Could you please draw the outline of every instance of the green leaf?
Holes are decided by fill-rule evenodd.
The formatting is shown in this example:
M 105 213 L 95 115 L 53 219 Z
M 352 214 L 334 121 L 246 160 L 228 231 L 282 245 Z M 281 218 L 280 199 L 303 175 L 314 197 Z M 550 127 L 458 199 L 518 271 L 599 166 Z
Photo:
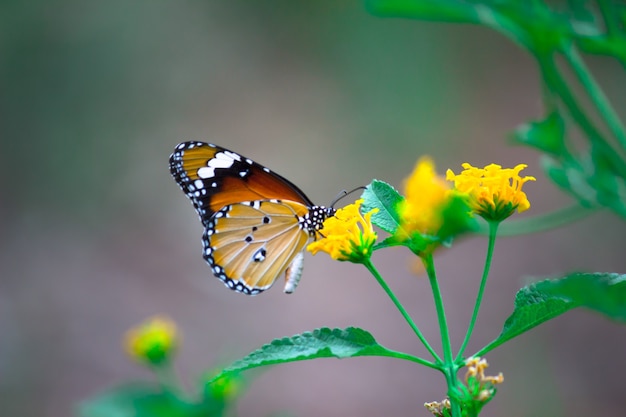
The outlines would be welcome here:
M 367 213 L 373 209 L 377 208 L 378 212 L 372 215 L 372 223 L 389 233 L 394 233 L 400 223 L 400 217 L 396 210 L 397 205 L 405 199 L 392 186 L 382 181 L 377 180 L 373 180 L 366 188 L 362 195 L 363 200 L 362 209 L 363 213 Z
M 413 358 L 408 355 L 392 351 L 378 344 L 372 335 L 368 332 L 358 328 L 351 327 L 344 329 L 338 329 L 322 328 L 289 337 L 275 340 L 234 363 L 213 379 L 216 379 L 230 372 L 238 372 L 262 366 L 321 358 L 343 358 L 363 356 L 383 356 L 400 357 L 406 359 L 418 361 L 417 358 Z
M 373 249 L 376 250 L 397 246 L 406 246 L 407 242 L 403 240 L 399 240 L 397 236 L 393 235 L 391 235 L 385 239 L 376 243 Z
M 196 417 L 219 416 L 223 414 L 224 404 L 208 402 L 196 404 L 185 402 L 169 391 L 164 391 L 158 384 L 140 383 L 124 385 L 103 393 L 80 404 L 78 408 L 78 415 L 82 417 Z
M 512 133 L 513 139 L 518 143 L 533 147 L 539 150 L 554 156 L 564 156 L 567 152 L 564 139 L 565 137 L 565 124 L 562 118 L 558 112 L 554 111 L 548 115 L 545 119 L 524 124 L 516 128 Z
M 541 281 L 522 288 L 516 295 L 514 312 L 507 319 L 500 335 L 488 345 L 479 351 L 475 356 L 481 356 L 485 353 L 540 324 L 576 307 L 584 307 L 600 313 L 616 321 L 626 323 L 626 276 L 613 273 L 575 273 L 559 279 Z
M 397 17 L 436 21 L 465 22 L 476 22 L 479 20 L 478 13 L 475 7 L 465 1 L 456 0 L 440 1 L 436 2 L 432 1 L 400 0 L 365 0 L 365 6 L 368 11 L 373 14 L 382 17 Z
M 554 181 L 557 185 L 577 198 L 580 204 L 586 207 L 604 206 L 611 209 L 621 216 L 626 218 L 626 181 L 610 158 L 608 158 L 605 152 L 594 146 L 589 153 L 579 155 L 578 160 L 570 158 L 565 158 L 557 160 L 544 155 L 541 160 L 542 166 L 547 176 Z
M 591 154 L 594 169 L 588 179 L 588 184 L 596 190 L 596 201 L 601 205 L 610 208 L 623 217 L 626 217 L 626 179 L 620 175 L 619 168 L 614 166 L 611 159 L 598 147 L 593 146 Z
M 586 179 L 588 175 L 586 171 L 590 165 L 586 162 L 584 166 L 574 159 L 566 159 L 560 162 L 546 155 L 542 155 L 541 162 L 542 167 L 547 176 L 558 186 L 572 195 L 577 198 L 580 204 L 588 208 L 595 207 L 598 203 L 596 197 L 596 192 Z

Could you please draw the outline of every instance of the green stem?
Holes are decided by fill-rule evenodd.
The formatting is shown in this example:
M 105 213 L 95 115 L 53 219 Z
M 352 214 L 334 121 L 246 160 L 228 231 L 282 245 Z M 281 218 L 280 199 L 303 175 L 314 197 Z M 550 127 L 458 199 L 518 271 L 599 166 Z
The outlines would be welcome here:
M 386 293 L 414 332 L 418 338 L 433 357 L 437 363 L 442 363 L 441 359 L 439 356 L 430 345 L 403 306 L 382 277 L 369 258 L 364 263 L 364 265 L 376 279 Z
M 456 374 L 459 367 L 454 363 L 446 316 L 442 298 L 437 279 L 432 254 L 421 257 L 429 279 L 435 304 L 440 329 L 444 359 L 444 373 L 448 387 L 448 393 L 450 398 L 452 415 L 454 417 L 460 417 L 460 406 L 454 399 L 452 392 L 457 388 L 457 379 Z
M 441 371 L 441 366 L 433 362 L 402 352 L 388 350 L 388 353 L 381 355 L 384 356 L 391 357 L 405 360 L 417 363 L 433 369 Z
M 457 363 L 461 360 L 473 332 L 480 308 L 490 269 L 499 223 L 501 222 L 489 221 L 489 236 L 487 253 L 484 268 L 473 312 L 465 338 L 455 360 Z
M 586 90 L 588 94 L 609 128 L 622 147 L 626 150 L 626 130 L 611 105 L 606 96 L 593 77 L 573 45 L 570 44 L 563 48 L 563 54 L 574 71 L 580 83 Z

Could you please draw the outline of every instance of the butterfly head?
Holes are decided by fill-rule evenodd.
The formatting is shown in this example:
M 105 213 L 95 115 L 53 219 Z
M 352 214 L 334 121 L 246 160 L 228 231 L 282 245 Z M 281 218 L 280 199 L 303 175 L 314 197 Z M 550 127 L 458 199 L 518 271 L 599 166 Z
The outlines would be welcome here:
M 332 207 L 318 206 L 311 206 L 308 212 L 301 221 L 302 227 L 306 229 L 311 237 L 316 237 L 319 232 L 323 227 L 323 224 L 326 219 L 335 215 L 336 210 Z

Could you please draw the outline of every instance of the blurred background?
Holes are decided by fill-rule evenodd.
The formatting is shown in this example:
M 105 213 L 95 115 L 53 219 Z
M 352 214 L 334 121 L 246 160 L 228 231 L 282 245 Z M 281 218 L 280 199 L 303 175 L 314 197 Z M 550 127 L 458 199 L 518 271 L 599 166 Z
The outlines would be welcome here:
M 231 292 L 212 276 L 200 253 L 201 226 L 191 205 L 170 177 L 167 158 L 178 142 L 191 139 L 214 142 L 248 156 L 291 179 L 319 204 L 326 204 L 340 191 L 381 179 L 400 187 L 420 155 L 431 154 L 442 173 L 467 161 L 475 165 L 528 163 L 526 173 L 539 179 L 526 187 L 534 216 L 570 204 L 570 199 L 546 180 L 539 168 L 537 152 L 509 145 L 506 133 L 521 123 L 542 114 L 538 76 L 532 59 L 506 39 L 483 28 L 372 17 L 358 1 L 109 1 L 3 2 L 0 6 L 0 187 L 0 416 L 57 417 L 72 415 L 78 402 L 122 381 L 152 377 L 126 357 L 120 342 L 126 329 L 157 313 L 170 315 L 184 332 L 177 367 L 189 387 L 202 377 L 203 370 L 223 365 L 273 339 L 321 327 L 362 326 L 389 348 L 427 356 L 388 298 L 362 267 L 308 255 L 301 285 L 293 296 L 283 295 L 280 286 L 256 298 Z M 505 382 L 483 414 L 488 417 L 620 415 L 626 406 L 622 383 L 626 367 L 626 329 L 587 311 L 574 311 L 544 325 L 489 354 L 490 373 L 504 372 Z M 389 359 L 360 358 L 348 360 L 329 359 L 278 366 L 248 375 L 255 379 L 237 407 L 240 416 L 268 416 L 283 413 L 295 416 L 428 416 L 422 404 L 445 397 L 444 378 L 432 370 Z M 605 210 L 560 230 L 499 240 L 485 301 L 468 354 L 496 337 L 512 307 L 516 289 L 534 280 L 573 271 L 625 271 L 626 223 Z M 487 239 L 474 236 L 438 253 L 436 261 L 455 346 L 459 346 L 470 316 L 482 268 Z M 414 273 L 408 250 L 392 249 L 375 254 L 376 263 L 433 345 L 439 347 L 436 317 L 426 276 Z M 592 57 L 588 61 L 620 114 L 626 110 L 624 71 L 613 61 Z

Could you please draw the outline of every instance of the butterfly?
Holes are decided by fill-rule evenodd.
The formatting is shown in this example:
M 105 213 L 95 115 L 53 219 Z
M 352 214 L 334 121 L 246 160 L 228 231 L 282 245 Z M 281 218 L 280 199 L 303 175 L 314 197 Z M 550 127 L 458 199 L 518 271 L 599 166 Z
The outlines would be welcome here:
M 237 153 L 213 144 L 193 141 L 178 144 L 169 159 L 171 175 L 193 204 L 204 227 L 203 240 L 203 257 L 217 277 L 230 289 L 249 295 L 256 295 L 270 288 L 281 274 L 285 273 L 284 293 L 292 293 L 298 284 L 303 270 L 303 250 L 311 238 L 316 238 L 322 228 L 325 219 L 335 214 L 335 209 L 331 207 L 317 206 L 293 183 L 263 166 Z

